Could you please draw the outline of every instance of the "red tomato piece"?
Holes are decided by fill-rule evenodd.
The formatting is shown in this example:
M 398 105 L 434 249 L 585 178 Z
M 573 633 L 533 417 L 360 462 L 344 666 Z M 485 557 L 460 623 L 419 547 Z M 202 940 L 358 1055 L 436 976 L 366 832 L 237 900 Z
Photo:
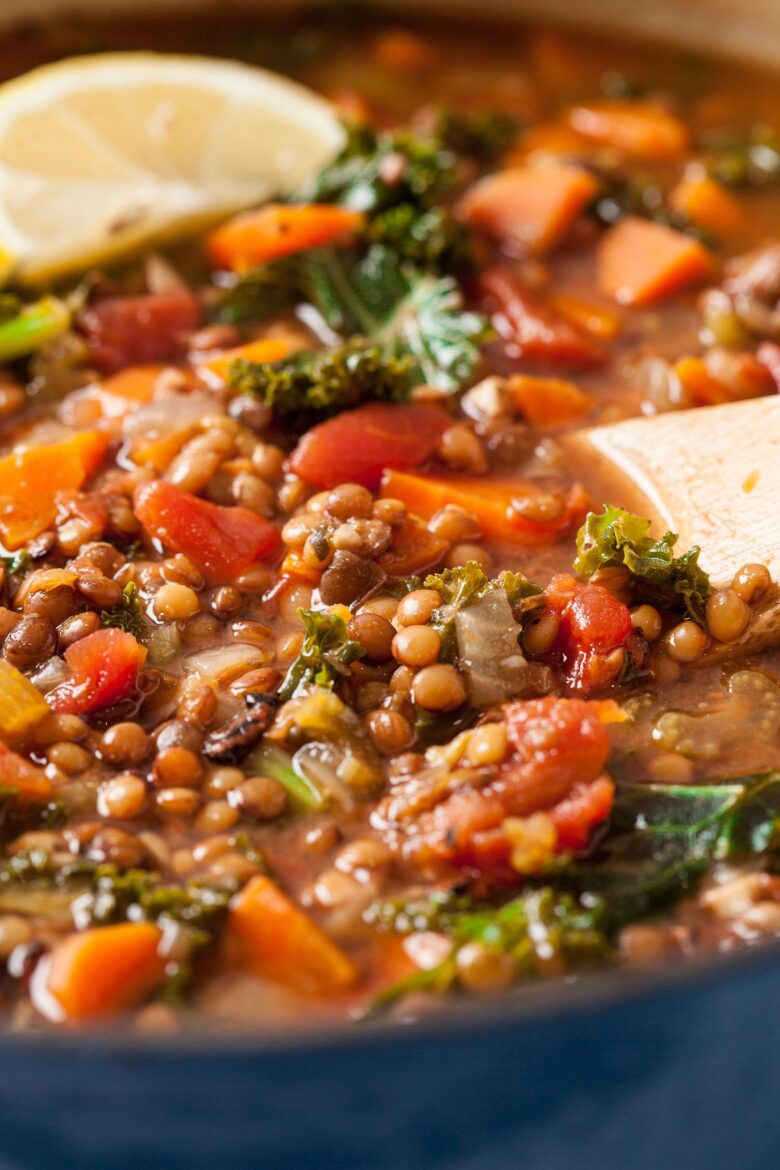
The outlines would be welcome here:
M 292 471 L 308 482 L 320 488 L 331 488 L 345 481 L 357 483 L 376 491 L 385 469 L 401 470 L 419 467 L 434 455 L 443 433 L 451 424 L 451 420 L 442 410 L 422 405 L 397 405 L 373 403 L 345 412 L 316 426 L 301 439 L 290 458 L 289 464 Z
M 53 786 L 44 769 L 0 743 L 0 785 L 4 788 L 12 790 L 21 804 L 33 803 L 44 804 L 53 796 Z
M 273 523 L 246 508 L 220 506 L 192 495 L 163 480 L 158 480 L 140 487 L 135 496 L 135 512 L 148 534 L 162 543 L 166 551 L 183 554 L 190 558 L 214 584 L 230 583 L 248 569 L 261 557 L 276 550 L 280 544 L 280 534 Z
M 71 678 L 48 695 L 49 705 L 57 712 L 85 714 L 113 705 L 128 696 L 135 685 L 139 669 L 145 658 L 146 652 L 132 635 L 117 628 L 106 627 L 74 643 L 65 651 L 65 660 L 71 672 Z
M 604 657 L 622 646 L 638 652 L 640 648 L 629 646 L 634 633 L 629 608 L 600 585 L 579 583 L 567 575 L 559 575 L 552 579 L 546 591 L 547 604 L 559 617 L 559 629 L 554 652 L 567 671 L 569 685 L 584 693 L 616 681 L 614 670 L 604 669 Z
M 602 364 L 606 360 L 607 354 L 581 330 L 527 290 L 507 268 L 493 267 L 480 277 L 479 286 L 484 310 L 492 315 L 496 329 L 504 339 L 507 355 L 538 366 L 571 369 L 585 369 Z
M 590 783 L 583 784 L 574 788 L 568 797 L 548 811 L 557 830 L 557 852 L 576 852 L 584 850 L 589 842 L 594 829 L 608 817 L 614 802 L 615 788 L 613 782 L 605 775 Z
M 79 317 L 79 326 L 91 350 L 91 360 L 101 371 L 110 373 L 127 366 L 164 361 L 175 354 L 182 334 L 199 327 L 202 315 L 200 304 L 194 295 L 186 291 L 172 293 L 108 298 L 86 308 Z

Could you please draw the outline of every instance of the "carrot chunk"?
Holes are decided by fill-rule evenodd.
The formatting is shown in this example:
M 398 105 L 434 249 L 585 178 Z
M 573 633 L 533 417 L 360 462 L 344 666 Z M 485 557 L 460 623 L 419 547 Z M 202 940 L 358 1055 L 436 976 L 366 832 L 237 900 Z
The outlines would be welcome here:
M 469 225 L 526 251 L 543 254 L 559 243 L 571 225 L 599 189 L 597 180 L 583 168 L 570 165 L 556 165 L 548 167 L 519 167 L 506 169 L 483 179 L 468 191 L 460 202 L 459 213 Z
M 238 359 L 260 364 L 277 362 L 287 357 L 290 351 L 290 346 L 284 340 L 268 339 L 253 342 L 222 352 L 217 356 L 199 364 L 198 371 L 207 371 L 214 375 L 222 382 L 227 382 L 229 366 L 232 361 Z
M 161 931 L 151 923 L 126 923 L 73 933 L 56 946 L 40 967 L 42 975 L 33 981 L 33 997 L 39 1009 L 51 1018 L 68 1021 L 85 1020 L 126 1010 L 139 1004 L 163 980 L 165 964 L 158 954 Z
M 514 405 L 532 425 L 542 427 L 553 427 L 577 420 L 587 413 L 594 403 L 593 397 L 574 383 L 563 379 L 539 377 L 530 375 L 516 375 L 507 380 L 507 387 Z
M 57 443 L 29 448 L 0 459 L 0 532 L 7 548 L 15 550 L 51 526 L 55 517 L 55 496 L 62 491 L 77 491 L 101 463 L 109 440 L 107 436 L 97 431 L 87 431 Z
M 230 910 L 229 930 L 248 964 L 258 975 L 287 985 L 299 991 L 322 994 L 338 991 L 350 985 L 358 975 L 352 962 L 305 913 L 294 904 L 271 879 L 264 875 L 257 875 L 233 899 Z
M 448 542 L 428 529 L 414 517 L 408 517 L 395 528 L 391 547 L 378 558 L 378 563 L 390 578 L 400 578 L 424 573 L 438 567 L 448 550 L 449 546 Z
M 739 234 L 745 228 L 747 219 L 745 208 L 724 186 L 700 169 L 686 173 L 670 194 L 669 203 L 672 208 L 688 217 L 694 224 L 718 236 Z
M 381 486 L 381 496 L 402 500 L 412 513 L 426 519 L 448 504 L 456 505 L 475 517 L 485 537 L 491 540 L 527 547 L 544 546 L 555 542 L 559 536 L 581 522 L 587 508 L 587 500 L 581 488 L 576 487 L 569 492 L 557 518 L 533 522 L 515 508 L 516 503 L 533 497 L 536 489 L 516 478 L 509 480 L 467 478 L 445 474 L 434 476 L 391 470 L 386 473 Z
M 43 769 L 0 743 L 0 786 L 12 790 L 15 797 L 21 804 L 45 804 L 52 798 L 53 788 L 51 781 Z
M 569 121 L 574 130 L 586 137 L 630 155 L 650 160 L 668 160 L 683 157 L 688 149 L 688 136 L 684 125 L 673 115 L 661 107 L 647 103 L 631 102 L 602 102 L 588 105 L 578 105 L 569 111 Z
M 365 221 L 362 213 L 327 204 L 289 205 L 271 204 L 257 210 L 246 212 L 234 217 L 211 234 L 207 240 L 208 255 L 214 265 L 240 274 L 256 266 L 301 251 L 333 243 L 350 237 Z
M 628 305 L 649 305 L 667 298 L 685 287 L 706 277 L 712 271 L 713 259 L 707 249 L 695 239 L 663 225 L 635 217 L 627 217 L 606 232 L 601 243 L 598 264 L 598 277 L 600 288 L 620 303 Z

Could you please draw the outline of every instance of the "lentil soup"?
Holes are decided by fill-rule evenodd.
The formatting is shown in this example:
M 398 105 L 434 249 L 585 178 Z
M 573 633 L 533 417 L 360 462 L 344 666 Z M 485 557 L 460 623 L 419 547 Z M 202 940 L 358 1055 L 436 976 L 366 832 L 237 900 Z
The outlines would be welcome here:
M 75 21 L 9 32 L 0 46 L 3 77 L 76 54 L 148 49 L 236 57 L 289 74 L 334 102 L 347 128 L 344 150 L 287 199 L 244 211 L 183 242 L 141 250 L 118 265 L 91 266 L 35 292 L 13 286 L 0 297 L 1 538 L 0 764 L 3 857 L 0 863 L 0 1003 L 16 1029 L 115 1021 L 141 1030 L 203 1025 L 302 1028 L 314 1021 L 417 1016 L 463 997 L 510 991 L 604 965 L 632 968 L 755 943 L 779 935 L 780 663 L 772 638 L 751 638 L 759 616 L 777 603 L 777 584 L 745 547 L 734 580 L 711 582 L 692 550 L 659 531 L 563 453 L 562 435 L 594 423 L 776 394 L 780 383 L 780 243 L 774 238 L 780 166 L 780 94 L 774 80 L 731 66 L 558 30 L 404 22 L 334 9 L 277 24 L 236 11 L 186 20 Z

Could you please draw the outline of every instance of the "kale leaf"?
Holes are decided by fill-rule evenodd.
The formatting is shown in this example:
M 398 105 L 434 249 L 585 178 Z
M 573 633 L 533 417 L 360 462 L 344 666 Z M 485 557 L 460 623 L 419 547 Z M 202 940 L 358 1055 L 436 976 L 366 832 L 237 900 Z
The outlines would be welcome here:
M 433 137 L 441 143 L 442 147 L 457 155 L 469 158 L 484 168 L 495 165 L 516 141 L 521 128 L 518 118 L 503 111 L 493 110 L 464 111 L 446 107 L 438 111 L 433 130 Z
M 571 968 L 591 965 L 611 955 L 610 945 L 600 927 L 601 905 L 597 902 L 589 905 L 550 887 L 527 890 L 502 906 L 471 904 L 461 899 L 434 894 L 429 903 L 376 903 L 367 911 L 366 918 L 369 924 L 403 933 L 422 929 L 439 931 L 452 939 L 452 950 L 444 960 L 432 969 L 421 971 L 384 989 L 371 1003 L 366 1014 L 372 1016 L 386 1010 L 414 990 L 442 994 L 457 986 L 459 975 L 458 955 L 467 944 L 478 943 L 507 957 L 512 963 L 514 977 L 518 979 L 544 973 L 556 961 Z
M 571 867 L 561 875 L 570 879 L 578 892 L 599 896 L 603 900 L 605 926 L 611 930 L 673 903 L 690 893 L 715 861 L 763 855 L 776 850 L 780 842 L 780 771 L 745 776 L 725 783 L 696 786 L 630 785 L 619 788 L 607 835 L 590 860 Z
M 403 401 L 408 397 L 411 363 L 410 357 L 384 358 L 378 346 L 354 339 L 333 350 L 298 353 L 282 362 L 258 364 L 238 359 L 231 364 L 229 372 L 230 385 L 240 392 L 253 394 L 269 408 L 277 419 L 294 423 L 300 428 L 366 401 Z
M 22 549 L 10 555 L 0 557 L 0 561 L 3 565 L 8 575 L 24 576 L 29 571 L 32 566 L 32 557 L 27 549 Z
M 338 680 L 346 674 L 351 663 L 364 656 L 365 652 L 361 644 L 350 639 L 345 621 L 340 615 L 300 609 L 299 614 L 304 624 L 304 639 L 300 653 L 290 666 L 278 692 L 281 702 L 290 699 L 313 686 L 333 688 Z
M 102 625 L 118 628 L 132 634 L 138 640 L 143 642 L 148 633 L 148 627 L 144 615 L 144 609 L 135 582 L 128 582 L 124 587 L 121 601 L 110 609 L 101 611 L 100 618 Z
M 740 188 L 765 186 L 780 180 L 780 134 L 770 126 L 761 123 L 751 128 L 746 134 L 731 132 L 719 133 L 709 138 L 705 145 L 704 163 L 710 175 L 725 185 Z
M 444 604 L 458 608 L 469 604 L 494 589 L 503 588 L 506 592 L 511 605 L 515 607 L 521 600 L 543 593 L 542 588 L 528 580 L 522 573 L 505 570 L 493 579 L 489 579 L 476 561 L 470 561 L 463 565 L 446 569 L 436 574 L 430 574 L 425 578 L 424 587 L 438 592 L 441 596 Z
M 632 589 L 636 596 L 650 603 L 666 608 L 684 607 L 695 621 L 703 624 L 705 607 L 711 592 L 709 577 L 698 564 L 699 548 L 694 546 L 681 556 L 675 557 L 673 551 L 678 536 L 668 531 L 657 542 L 648 536 L 651 521 L 607 504 L 603 513 L 589 513 L 577 536 L 578 555 L 573 564 L 576 572 L 589 576 L 602 567 L 625 566 L 632 575 Z

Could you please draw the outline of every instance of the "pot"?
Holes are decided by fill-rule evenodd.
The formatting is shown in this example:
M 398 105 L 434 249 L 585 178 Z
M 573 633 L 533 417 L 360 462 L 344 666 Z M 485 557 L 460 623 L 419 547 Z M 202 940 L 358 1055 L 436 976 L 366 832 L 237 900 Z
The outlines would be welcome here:
M 780 1148 L 780 1009 L 780 945 L 628 980 L 608 973 L 571 987 L 554 987 L 405 1028 L 394 1025 L 277 1039 L 236 1037 L 81 1035 L 6 1035 L 0 1047 L 0 1170 L 267 1170 L 570 1170 L 772 1170 Z M 703 49 L 780 63 L 780 4 L 775 0 L 657 0 L 643 6 L 608 0 L 583 6 L 579 0 L 495 0 L 485 7 L 505 15 L 532 15 L 660 36 Z M 35 0 L 35 17 L 78 11 L 148 9 L 150 0 Z M 1 0 L 0 25 L 30 13 L 30 0 Z M 156 0 L 160 8 L 206 7 L 209 0 Z M 454 0 L 428 0 L 424 7 L 451 12 Z

